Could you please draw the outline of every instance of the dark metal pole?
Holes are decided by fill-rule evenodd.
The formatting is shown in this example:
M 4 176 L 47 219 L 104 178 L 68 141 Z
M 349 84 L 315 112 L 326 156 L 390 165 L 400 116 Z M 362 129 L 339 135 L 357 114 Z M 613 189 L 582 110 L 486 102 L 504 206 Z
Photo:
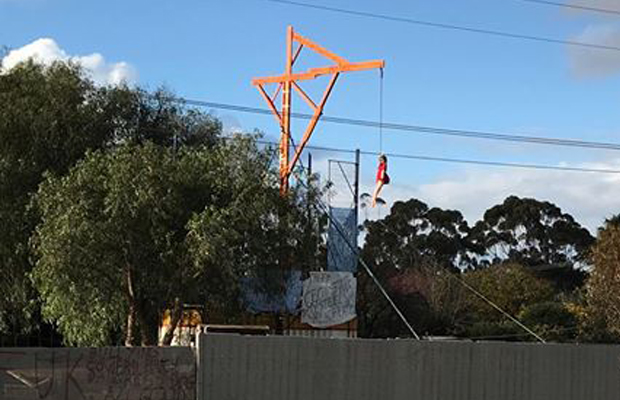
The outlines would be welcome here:
M 360 164 L 360 150 L 356 148 L 355 155 L 355 171 L 354 194 L 355 197 L 354 202 L 356 225 L 359 217 L 358 213 L 359 211 L 359 186 Z M 356 238 L 357 240 L 358 231 L 356 228 Z M 357 241 L 355 242 L 356 246 L 357 246 Z
M 308 223 L 310 227 L 311 225 L 312 217 L 311 196 L 311 195 L 308 190 L 307 203 L 307 213 Z M 308 165 L 307 169 L 308 173 L 308 184 L 310 184 L 310 179 L 312 175 L 312 155 L 309 151 L 308 154 Z

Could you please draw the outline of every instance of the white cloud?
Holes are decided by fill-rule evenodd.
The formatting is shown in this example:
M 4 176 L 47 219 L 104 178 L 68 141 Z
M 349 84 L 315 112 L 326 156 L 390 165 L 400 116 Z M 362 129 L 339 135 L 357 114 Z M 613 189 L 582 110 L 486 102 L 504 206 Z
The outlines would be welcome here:
M 601 77 L 610 75 L 620 72 L 620 52 L 608 50 L 570 46 L 568 51 L 571 69 L 578 77 Z M 597 44 L 609 46 L 620 47 L 620 29 L 617 25 L 603 24 L 589 26 L 580 34 L 572 40 L 580 42 Z
M 393 176 L 394 185 L 385 188 L 383 195 L 390 204 L 396 200 L 406 200 L 412 197 L 418 198 L 429 205 L 449 209 L 460 210 L 472 225 L 482 217 L 485 210 L 501 202 L 510 195 L 529 197 L 552 202 L 571 215 L 580 223 L 594 233 L 605 219 L 620 212 L 620 174 L 586 173 L 555 171 L 504 169 L 493 170 L 476 168 L 459 172 L 450 177 L 442 178 L 435 182 L 415 187 L 399 184 L 397 175 Z M 583 167 L 620 170 L 620 158 L 597 164 L 582 165 Z
M 219 119 L 222 124 L 222 131 L 225 136 L 247 132 L 244 130 L 242 125 L 238 118 L 231 114 L 225 113 L 220 115 L 214 114 Z
M 97 53 L 83 56 L 69 56 L 52 38 L 40 38 L 18 49 L 10 51 L 8 55 L 2 60 L 3 68 L 9 70 L 14 67 L 19 63 L 32 58 L 37 62 L 48 65 L 57 60 L 70 60 L 83 66 L 97 84 L 110 84 L 115 85 L 123 82 L 132 83 L 137 80 L 137 72 L 134 67 L 125 62 L 112 63 L 108 63 L 101 54 Z
M 573 6 L 580 7 L 585 7 L 603 9 L 609 10 L 616 11 L 620 12 L 620 5 L 618 0 L 573 0 L 568 2 L 568 4 Z M 578 13 L 586 13 L 590 14 L 593 12 L 586 10 L 572 9 L 571 12 Z M 600 16 L 606 15 L 610 16 L 614 14 L 607 14 L 601 13 L 597 15 Z

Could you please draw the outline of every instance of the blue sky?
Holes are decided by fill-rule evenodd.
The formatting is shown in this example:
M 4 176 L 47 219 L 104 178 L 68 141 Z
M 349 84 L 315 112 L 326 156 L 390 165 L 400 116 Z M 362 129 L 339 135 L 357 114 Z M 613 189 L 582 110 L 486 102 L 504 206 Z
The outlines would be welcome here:
M 314 10 L 260 0 L 196 1 L 150 1 L 0 0 L 0 44 L 18 49 L 41 38 L 50 38 L 67 56 L 84 57 L 98 52 L 105 60 L 107 71 L 122 61 L 132 68 L 137 83 L 153 89 L 163 84 L 182 97 L 265 108 L 262 99 L 250 83 L 253 77 L 279 74 L 283 70 L 285 29 L 290 23 L 297 31 L 350 60 L 385 59 L 384 120 L 399 123 L 613 142 L 620 142 L 620 52 L 587 49 L 425 27 Z M 613 213 L 620 212 L 620 179 L 616 176 L 513 170 L 393 159 L 389 164 L 393 183 L 384 193 L 389 202 L 416 196 L 432 205 L 461 209 L 472 222 L 485 210 L 511 193 L 553 201 L 592 229 Z M 620 18 L 577 12 L 515 0 L 326 1 L 307 0 L 311 3 L 424 20 L 568 40 L 578 40 L 620 46 Z M 385 131 L 383 151 L 487 160 L 620 169 L 620 153 L 427 136 L 421 134 Z M 326 115 L 374 120 L 378 119 L 378 71 L 348 73 L 340 79 L 325 109 Z M 378 151 L 378 130 L 320 123 L 311 144 Z M 274 118 L 215 111 L 230 126 L 261 129 L 274 138 L 278 130 Z M 371 191 L 375 164 L 374 157 L 363 157 L 363 190 Z M 318 169 L 326 173 L 326 158 L 349 158 L 345 155 L 315 153 Z M 323 65 L 323 59 L 304 53 L 300 68 Z M 612 8 L 617 0 L 590 0 L 581 4 Z M 318 95 L 324 80 L 303 86 Z M 305 111 L 301 99 L 295 98 L 294 109 Z M 302 122 L 293 124 L 299 138 Z

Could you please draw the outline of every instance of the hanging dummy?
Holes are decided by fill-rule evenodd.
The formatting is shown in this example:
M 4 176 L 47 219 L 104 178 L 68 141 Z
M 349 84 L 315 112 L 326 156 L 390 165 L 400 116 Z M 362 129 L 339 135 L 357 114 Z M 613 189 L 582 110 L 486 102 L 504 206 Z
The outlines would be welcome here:
M 372 207 L 375 207 L 383 186 L 389 184 L 390 180 L 389 176 L 387 173 L 387 159 L 386 155 L 382 153 L 383 143 L 383 80 L 384 76 L 383 73 L 383 67 L 380 70 L 380 79 L 379 102 L 379 148 L 380 146 L 379 164 L 376 177 L 376 184 L 372 199 Z
M 383 187 L 385 185 L 389 184 L 390 180 L 389 176 L 387 172 L 387 158 L 383 153 L 379 157 L 379 164 L 376 177 L 376 186 L 373 194 L 372 201 L 372 205 L 373 209 L 376 205 L 376 202 Z

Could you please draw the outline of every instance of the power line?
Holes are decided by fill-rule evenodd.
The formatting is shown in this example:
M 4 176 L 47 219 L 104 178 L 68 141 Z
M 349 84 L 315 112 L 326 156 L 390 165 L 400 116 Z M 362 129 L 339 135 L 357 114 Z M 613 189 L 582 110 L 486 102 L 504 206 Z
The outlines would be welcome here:
M 600 142 L 591 142 L 562 139 L 542 138 L 478 132 L 476 137 L 474 131 L 464 131 L 448 130 L 441 128 L 420 127 L 399 124 L 383 123 L 383 126 L 392 129 L 418 132 L 417 128 L 423 128 L 421 132 L 487 139 L 512 141 L 552 145 L 601 149 L 610 150 L 620 150 L 620 145 L 616 144 Z M 510 163 L 504 162 L 442 157 L 396 153 L 387 153 L 389 157 L 395 158 L 464 164 L 514 168 L 574 172 L 619 174 L 620 170 L 611 169 L 558 166 L 524 163 Z M 258 108 L 228 104 L 178 98 L 176 100 L 190 105 L 266 115 L 273 114 L 270 110 Z M 362 126 L 378 126 L 377 122 L 324 116 L 323 119 L 328 122 Z M 344 153 L 355 153 L 355 150 L 320 146 L 305 146 L 310 149 Z M 291 116 L 298 118 L 313 118 L 308 114 L 292 113 Z M 360 154 L 369 155 L 379 155 L 378 152 L 363 150 Z M 278 144 L 274 142 L 261 141 L 265 144 Z
M 580 5 L 553 1 L 541 0 L 519 0 L 521 1 L 546 5 L 577 10 L 584 11 L 600 13 L 616 15 L 620 15 L 620 10 L 615 10 L 611 9 Z
M 533 144 L 582 148 L 591 149 L 620 151 L 620 144 L 616 143 L 590 141 L 544 137 L 538 137 L 519 134 L 513 134 L 456 129 L 384 122 L 382 123 L 374 121 L 330 116 L 324 116 L 320 118 L 325 122 L 346 125 L 374 128 L 382 127 L 390 130 L 435 135 L 459 137 Z M 240 112 L 264 115 L 272 115 L 272 111 L 268 109 L 222 103 L 180 98 L 175 100 L 189 105 Z M 293 118 L 309 120 L 314 116 L 304 113 L 290 113 Z
M 491 166 L 499 167 L 561 171 L 568 172 L 597 173 L 616 174 L 620 174 L 620 170 L 576 167 L 551 166 L 549 165 L 520 163 L 513 163 L 490 161 L 453 158 L 419 155 L 407 154 L 389 153 L 385 155 L 395 158 L 407 159 L 421 161 L 445 162 L 452 163 Z M 304 148 L 313 150 L 337 153 L 350 154 L 355 154 L 356 150 L 322 146 L 312 145 L 308 145 Z M 276 147 L 280 147 L 278 142 L 262 140 L 257 140 L 257 143 Z M 380 155 L 381 153 L 373 151 L 360 150 L 360 154 L 376 156 Z M 151 128 L 150 130 L 154 130 L 160 132 L 166 131 Z M 231 139 L 228 137 L 223 137 L 223 139 Z
M 620 170 L 590 168 L 554 166 L 538 164 L 516 163 L 511 163 L 491 161 L 465 159 L 416 155 L 392 153 L 387 153 L 390 157 L 394 158 L 411 159 L 423 161 L 432 161 L 454 163 L 479 165 L 501 167 L 528 169 L 551 170 L 570 172 L 605 173 L 612 174 L 619 174 Z M 362 154 L 373 155 L 378 155 L 378 152 L 361 151 Z
M 552 166 L 539 164 L 513 163 L 490 161 L 428 156 L 422 155 L 391 153 L 385 154 L 391 158 L 415 160 L 464 164 L 489 166 L 526 169 L 549 170 L 568 172 L 597 173 L 616 174 L 620 174 L 620 170 L 574 167 Z M 308 145 L 304 147 L 311 150 L 339 153 L 355 154 L 355 150 L 322 146 Z M 369 155 L 376 156 L 380 154 L 379 152 L 361 150 L 360 153 L 364 155 Z M 258 142 L 262 144 L 277 145 L 278 143 L 270 141 L 259 140 Z
M 555 44 L 559 44 L 603 50 L 607 50 L 620 51 L 620 47 L 578 41 L 557 39 L 553 38 L 515 33 L 458 25 L 421 20 L 382 14 L 340 8 L 306 3 L 287 0 L 265 0 L 270 2 L 296 6 L 351 15 L 391 21 L 450 30 L 454 30 L 475 33 L 491 35 L 500 37 L 550 43 Z

